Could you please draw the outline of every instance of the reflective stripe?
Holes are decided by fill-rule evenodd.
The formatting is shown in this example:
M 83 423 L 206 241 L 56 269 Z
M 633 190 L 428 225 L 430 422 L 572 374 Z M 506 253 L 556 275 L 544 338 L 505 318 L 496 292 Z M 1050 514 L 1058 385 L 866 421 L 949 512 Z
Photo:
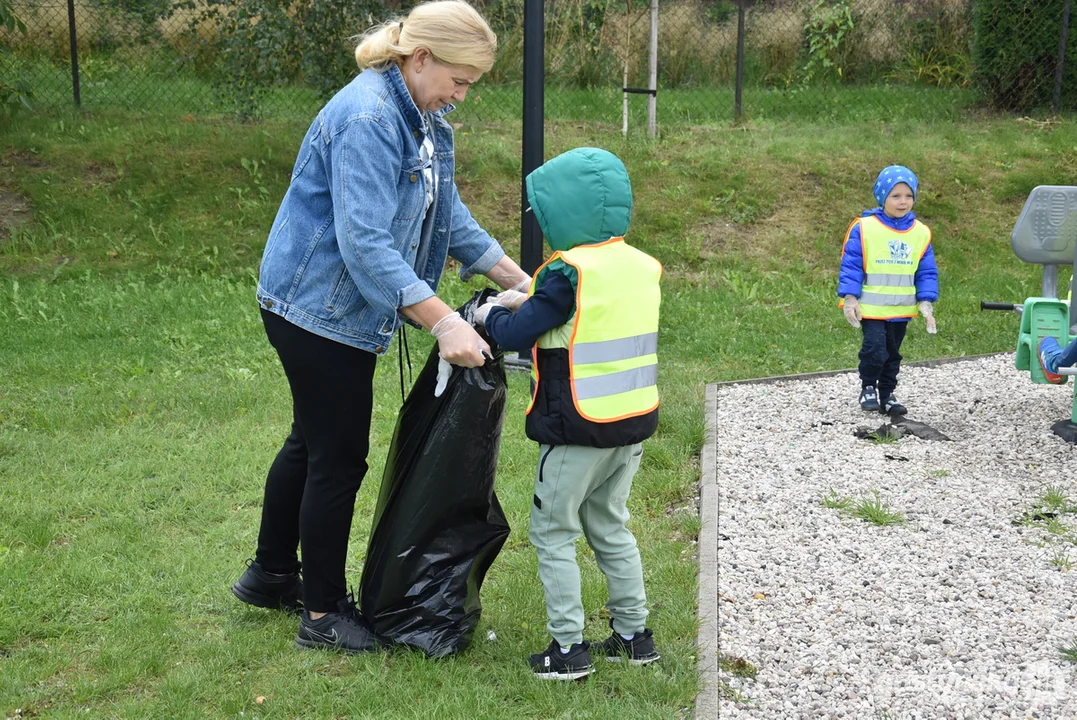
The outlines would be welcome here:
M 580 401 L 614 395 L 657 385 L 657 363 L 646 366 L 590 378 L 576 378 L 574 382 L 576 398 Z
M 879 306 L 911 306 L 915 305 L 915 293 L 903 294 L 889 294 L 870 292 L 863 292 L 860 299 L 861 304 L 867 304 Z
M 868 273 L 863 284 L 869 286 L 911 287 L 914 286 L 914 275 L 910 274 Z
M 657 353 L 657 333 L 649 333 L 631 337 L 599 342 L 577 343 L 573 345 L 573 362 L 578 365 L 625 360 Z

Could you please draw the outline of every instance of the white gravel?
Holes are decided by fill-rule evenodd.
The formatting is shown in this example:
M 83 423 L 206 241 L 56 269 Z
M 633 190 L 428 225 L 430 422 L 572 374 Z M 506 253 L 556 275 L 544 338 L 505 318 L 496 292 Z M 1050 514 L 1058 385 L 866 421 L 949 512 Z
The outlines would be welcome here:
M 909 408 L 909 418 L 929 424 L 954 440 L 933 443 L 909 436 L 885 445 L 854 437 L 857 426 L 879 427 L 886 417 L 859 410 L 857 374 L 720 387 L 717 396 L 719 659 L 743 659 L 758 669 L 754 679 L 719 670 L 720 718 L 1077 718 L 1077 666 L 1064 660 L 1058 648 L 1077 646 L 1077 545 L 1040 527 L 1015 524 L 1055 486 L 1077 505 L 1077 448 L 1052 434 L 1051 424 L 1070 417 L 1074 386 L 1034 385 L 1008 354 L 931 367 L 903 367 L 897 395 Z M 821 498 L 832 490 L 840 497 L 878 497 L 907 518 L 902 525 L 880 527 L 824 506 Z M 1059 517 L 1077 539 L 1077 513 Z M 1072 571 L 1058 568 L 1066 556 L 1075 563 Z

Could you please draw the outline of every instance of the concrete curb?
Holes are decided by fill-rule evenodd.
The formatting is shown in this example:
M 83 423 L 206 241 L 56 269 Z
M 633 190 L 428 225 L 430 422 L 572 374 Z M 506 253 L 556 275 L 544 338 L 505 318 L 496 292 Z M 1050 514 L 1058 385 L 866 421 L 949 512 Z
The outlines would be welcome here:
M 697 720 L 713 720 L 718 717 L 718 604 L 717 593 L 718 503 L 716 431 L 717 401 L 718 388 L 725 386 L 744 384 L 768 384 L 782 381 L 815 379 L 857 372 L 856 368 L 806 373 L 711 383 L 706 386 L 705 405 L 705 438 L 701 453 L 700 500 L 701 529 L 699 534 L 698 605 L 699 632 L 697 642 L 699 670 L 702 688 L 697 698 L 693 718 Z M 933 367 L 1013 353 L 1003 352 L 903 363 L 903 367 Z
M 698 588 L 699 633 L 697 643 L 698 660 L 703 688 L 697 697 L 694 715 L 695 720 L 713 720 L 718 717 L 718 687 L 717 666 L 718 644 L 717 554 L 718 544 L 718 508 L 717 465 L 715 435 L 715 424 L 717 409 L 717 385 L 708 385 L 706 389 L 705 412 L 705 440 L 701 455 L 700 508 L 701 526 L 698 543 L 699 553 Z

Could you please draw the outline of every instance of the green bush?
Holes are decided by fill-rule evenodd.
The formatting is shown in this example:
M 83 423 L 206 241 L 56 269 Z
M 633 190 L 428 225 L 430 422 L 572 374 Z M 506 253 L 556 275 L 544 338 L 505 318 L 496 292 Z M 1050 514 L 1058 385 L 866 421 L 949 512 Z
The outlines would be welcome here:
M 921 4 L 904 11 L 899 7 L 889 20 L 895 30 L 894 38 L 901 51 L 901 57 L 891 78 L 908 83 L 933 85 L 939 87 L 967 87 L 971 81 L 972 61 L 970 50 L 970 23 L 967 5 L 956 4 L 951 0 L 927 0 Z
M 147 28 L 151 28 L 158 19 L 168 16 L 171 12 L 174 0 L 92 0 L 91 4 L 113 15 L 119 15 L 137 19 Z
M 714 2 L 708 3 L 705 11 L 707 20 L 712 23 L 717 24 L 722 24 L 731 21 L 736 21 L 738 14 L 738 4 L 732 0 L 715 0 Z
M 276 84 L 302 83 L 326 98 L 355 76 L 357 68 L 349 39 L 384 18 L 389 11 L 382 3 L 371 0 L 295 0 L 283 3 L 278 0 L 205 0 L 204 7 L 197 6 L 194 0 L 176 3 L 177 8 L 197 11 L 189 18 L 189 34 L 194 40 L 185 62 L 197 68 L 212 68 L 211 76 L 222 102 L 231 106 L 240 118 L 249 118 L 256 114 L 263 96 Z M 215 32 L 207 38 L 202 28 L 213 27 Z
M 10 115 L 21 109 L 33 110 L 32 98 L 33 92 L 29 84 L 22 80 L 9 81 L 0 78 L 0 110 Z M 18 33 L 25 36 L 27 32 L 26 24 L 14 13 L 10 0 L 0 0 L 0 28 L 10 33 Z M 8 51 L 0 36 L 0 54 Z
M 974 81 L 984 92 L 990 105 L 998 109 L 1022 111 L 1049 106 L 1052 101 L 1061 27 L 1061 17 L 1065 0 L 978 0 L 972 5 Z M 1063 83 L 1062 104 L 1067 109 L 1077 108 L 1077 31 L 1077 27 L 1071 27 Z
M 852 4 L 846 0 L 817 0 L 807 11 L 807 18 L 805 24 L 805 53 L 806 59 L 802 71 L 804 82 L 838 80 L 842 79 L 851 47 L 850 39 L 857 24 Z

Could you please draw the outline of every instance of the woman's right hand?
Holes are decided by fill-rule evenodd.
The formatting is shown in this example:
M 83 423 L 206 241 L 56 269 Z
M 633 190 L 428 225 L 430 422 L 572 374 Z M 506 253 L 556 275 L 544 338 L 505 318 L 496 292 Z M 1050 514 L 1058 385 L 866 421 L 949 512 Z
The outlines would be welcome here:
M 483 365 L 487 356 L 493 356 L 490 347 L 478 334 L 469 323 L 456 313 L 452 312 L 441 319 L 431 328 L 431 333 L 437 339 L 440 356 L 449 363 L 463 367 L 478 367 Z

